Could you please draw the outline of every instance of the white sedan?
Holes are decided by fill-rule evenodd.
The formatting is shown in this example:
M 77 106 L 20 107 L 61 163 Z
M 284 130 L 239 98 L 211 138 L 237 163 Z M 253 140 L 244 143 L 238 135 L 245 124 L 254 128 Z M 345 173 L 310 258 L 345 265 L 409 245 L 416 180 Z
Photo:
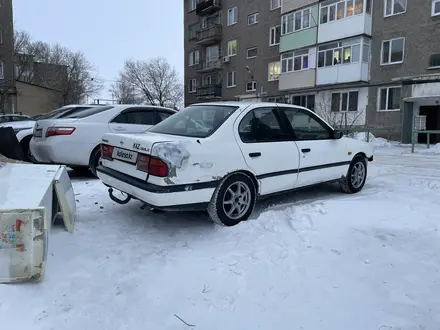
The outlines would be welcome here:
M 367 162 L 373 160 L 373 149 L 368 143 L 344 137 L 340 131 L 335 130 L 316 114 L 305 108 L 283 104 L 263 103 L 224 102 L 191 105 L 142 134 L 105 134 L 102 140 L 102 163 L 97 169 L 98 176 L 109 189 L 110 198 L 125 205 L 131 199 L 138 199 L 158 210 L 207 210 L 214 221 L 227 226 L 233 226 L 248 218 L 254 210 L 255 201 L 259 198 L 325 182 L 339 182 L 344 193 L 357 193 L 363 188 L 367 175 Z M 127 196 L 123 199 L 114 195 L 115 188 Z
M 39 163 L 53 163 L 66 165 L 75 169 L 90 169 L 95 174 L 100 158 L 100 145 L 102 136 L 107 132 L 122 133 L 140 133 L 145 131 L 169 116 L 173 115 L 177 111 L 157 106 L 137 105 L 109 105 L 90 108 L 65 116 L 61 119 L 50 119 L 40 120 L 36 122 L 30 145 L 32 155 Z

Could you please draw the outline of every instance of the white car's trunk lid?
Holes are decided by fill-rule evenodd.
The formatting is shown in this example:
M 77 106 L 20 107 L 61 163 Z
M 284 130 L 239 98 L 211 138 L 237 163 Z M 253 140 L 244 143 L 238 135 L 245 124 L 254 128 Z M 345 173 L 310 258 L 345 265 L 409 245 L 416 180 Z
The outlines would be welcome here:
M 35 140 L 37 140 L 42 141 L 46 139 L 46 133 L 48 128 L 56 126 L 57 127 L 72 127 L 71 123 L 75 123 L 78 119 L 56 119 L 54 120 L 48 119 L 44 120 L 38 120 L 35 124 L 33 132 L 33 136 Z

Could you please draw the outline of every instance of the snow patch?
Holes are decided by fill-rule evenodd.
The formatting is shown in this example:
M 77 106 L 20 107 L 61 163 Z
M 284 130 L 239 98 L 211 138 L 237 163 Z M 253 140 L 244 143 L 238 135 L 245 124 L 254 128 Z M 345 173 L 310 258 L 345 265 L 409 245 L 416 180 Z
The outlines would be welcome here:
M 423 154 L 440 154 L 440 143 L 435 144 L 437 145 L 432 146 L 428 149 L 420 150 L 419 152 Z
M 388 147 L 392 147 L 400 143 L 396 141 L 389 141 L 386 139 L 378 137 L 375 137 L 372 133 L 362 132 L 354 132 L 351 136 L 352 138 L 366 142 L 367 142 L 367 138 L 369 133 L 369 137 L 368 142 L 373 145 L 374 148 Z
M 170 142 L 166 142 L 155 144 L 152 151 L 152 156 L 158 157 L 168 162 L 171 167 L 177 168 L 181 168 L 187 164 L 190 154 L 185 145 L 182 141 L 174 141 Z

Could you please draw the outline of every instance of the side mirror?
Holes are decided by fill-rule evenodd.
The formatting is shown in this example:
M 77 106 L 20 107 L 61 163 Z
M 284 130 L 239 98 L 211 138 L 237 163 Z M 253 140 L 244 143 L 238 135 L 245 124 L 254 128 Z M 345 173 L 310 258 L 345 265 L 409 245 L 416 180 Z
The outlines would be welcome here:
M 338 130 L 335 130 L 333 133 L 333 138 L 336 139 L 341 139 L 343 136 L 343 132 Z

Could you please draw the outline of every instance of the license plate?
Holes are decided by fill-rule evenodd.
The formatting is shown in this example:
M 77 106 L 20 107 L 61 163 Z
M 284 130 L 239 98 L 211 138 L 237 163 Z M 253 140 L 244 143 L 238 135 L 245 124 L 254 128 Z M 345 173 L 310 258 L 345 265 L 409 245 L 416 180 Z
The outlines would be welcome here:
M 34 135 L 34 137 L 42 138 L 40 137 L 42 137 L 42 129 L 36 129 L 33 135 Z
M 118 148 L 114 148 L 112 156 L 115 159 L 132 163 L 136 163 L 137 159 L 137 152 L 134 152 Z

